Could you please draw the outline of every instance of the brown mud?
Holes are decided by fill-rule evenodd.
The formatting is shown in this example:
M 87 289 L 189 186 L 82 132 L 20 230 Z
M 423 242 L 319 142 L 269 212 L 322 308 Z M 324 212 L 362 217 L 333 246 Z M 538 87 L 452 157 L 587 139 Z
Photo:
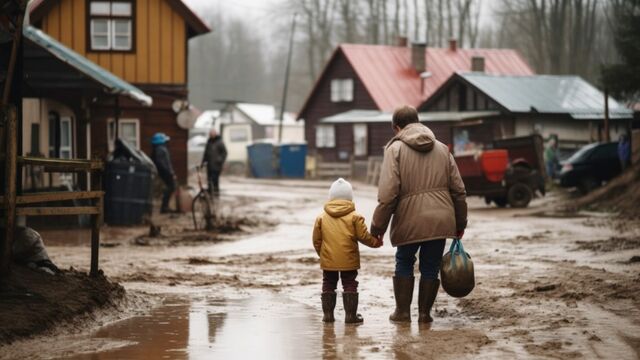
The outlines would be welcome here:
M 78 317 L 83 317 L 83 322 L 92 317 L 97 310 L 117 309 L 123 302 L 125 298 L 125 291 L 123 287 L 109 280 L 102 275 L 92 278 L 73 269 L 63 271 L 55 276 L 17 264 L 12 267 L 9 277 L 0 284 L 0 340 L 0 344 L 6 344 L 22 338 L 41 334 L 66 323 L 71 326 Z
M 535 200 L 529 209 L 501 209 L 485 206 L 480 199 L 470 199 L 470 223 L 464 239 L 466 249 L 473 257 L 476 273 L 476 288 L 467 298 L 453 299 L 441 290 L 435 304 L 433 325 L 417 325 L 417 288 L 412 308 L 414 323 L 402 325 L 391 324 L 387 318 L 394 305 L 391 277 L 394 271 L 394 250 L 386 240 L 382 249 L 369 249 L 361 245 L 360 308 L 366 323 L 357 327 L 344 326 L 340 296 L 334 325 L 322 325 L 320 299 L 321 270 L 310 240 L 310 228 L 326 196 L 326 188 L 315 183 L 243 180 L 223 182 L 228 202 L 234 204 L 232 212 L 251 219 L 279 225 L 250 227 L 249 231 L 229 234 L 225 241 L 150 242 L 147 246 L 136 245 L 133 239 L 148 234 L 148 228 L 105 229 L 104 239 L 120 245 L 101 249 L 101 266 L 111 279 L 121 282 L 130 294 L 144 292 L 168 298 L 164 304 L 146 315 L 125 320 L 73 338 L 46 338 L 47 356 L 35 354 L 33 342 L 8 347 L 10 357 L 101 359 L 135 358 L 153 348 L 157 357 L 186 358 L 307 358 L 484 359 L 507 358 L 597 358 L 635 359 L 640 349 L 640 264 L 637 260 L 640 228 L 632 221 L 608 213 L 580 212 L 580 216 L 539 216 L 556 208 L 563 199 L 561 194 Z M 58 242 L 49 250 L 52 257 L 64 266 L 88 267 L 87 246 Z M 373 187 L 355 184 L 356 208 L 369 220 L 377 197 Z M 184 226 L 182 233 L 168 229 L 164 236 L 192 236 Z M 167 217 L 160 221 L 171 229 L 176 220 Z

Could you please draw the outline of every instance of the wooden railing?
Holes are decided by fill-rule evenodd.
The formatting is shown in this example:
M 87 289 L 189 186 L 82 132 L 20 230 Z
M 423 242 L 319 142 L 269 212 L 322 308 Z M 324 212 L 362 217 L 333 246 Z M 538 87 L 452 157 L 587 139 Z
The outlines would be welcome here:
M 90 274 L 95 277 L 99 272 L 99 256 L 100 230 L 103 220 L 103 213 L 104 195 L 101 182 L 104 163 L 97 159 L 88 160 L 72 159 L 56 159 L 16 156 L 17 150 L 17 135 L 15 111 L 8 110 L 5 125 L 5 136 L 6 152 L 0 158 L 5 164 L 5 192 L 0 198 L 0 208 L 4 210 L 5 232 L 2 265 L 7 267 L 10 260 L 10 254 L 15 232 L 15 216 L 50 216 L 91 215 L 91 257 Z M 17 174 L 20 166 L 39 166 L 49 173 L 91 173 L 92 185 L 91 190 L 77 191 L 47 192 L 16 195 L 17 185 Z M 92 204 L 80 206 L 46 206 L 47 203 L 56 203 L 77 200 L 88 200 Z

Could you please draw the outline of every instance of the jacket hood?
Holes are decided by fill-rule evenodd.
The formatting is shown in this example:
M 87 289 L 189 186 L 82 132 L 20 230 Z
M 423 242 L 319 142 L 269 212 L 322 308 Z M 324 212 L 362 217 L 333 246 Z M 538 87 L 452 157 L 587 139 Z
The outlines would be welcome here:
M 344 200 L 333 200 L 326 203 L 324 207 L 325 212 L 334 218 L 338 218 L 346 215 L 354 211 L 355 211 L 355 206 L 352 201 Z
M 434 148 L 435 140 L 435 136 L 431 130 L 428 127 L 418 123 L 410 124 L 403 129 L 391 140 L 390 144 L 397 140 L 400 140 L 413 149 L 419 152 L 429 152 Z

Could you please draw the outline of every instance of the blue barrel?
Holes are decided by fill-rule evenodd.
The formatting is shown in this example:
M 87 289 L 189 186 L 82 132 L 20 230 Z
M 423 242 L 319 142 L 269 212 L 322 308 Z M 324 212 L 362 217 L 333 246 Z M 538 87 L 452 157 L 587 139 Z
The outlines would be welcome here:
M 277 160 L 273 144 L 267 143 L 255 143 L 247 146 L 250 170 L 252 175 L 257 178 L 273 178 L 278 176 L 277 168 Z
M 305 178 L 305 172 L 307 148 L 307 144 L 283 144 L 279 146 L 280 172 L 280 176 L 288 178 Z

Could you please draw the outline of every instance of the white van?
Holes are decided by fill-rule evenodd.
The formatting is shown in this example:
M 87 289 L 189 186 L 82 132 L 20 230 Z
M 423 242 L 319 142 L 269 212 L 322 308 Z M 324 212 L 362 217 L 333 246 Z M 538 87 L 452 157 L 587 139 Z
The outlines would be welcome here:
M 227 149 L 228 154 L 225 166 L 225 171 L 227 174 L 242 175 L 246 174 L 248 160 L 247 145 L 252 143 L 252 132 L 250 124 L 221 124 L 218 120 L 214 126 L 222 136 L 223 141 Z M 188 161 L 190 169 L 201 164 L 206 144 L 209 137 L 210 128 L 195 128 L 190 130 L 189 134 L 188 149 Z

